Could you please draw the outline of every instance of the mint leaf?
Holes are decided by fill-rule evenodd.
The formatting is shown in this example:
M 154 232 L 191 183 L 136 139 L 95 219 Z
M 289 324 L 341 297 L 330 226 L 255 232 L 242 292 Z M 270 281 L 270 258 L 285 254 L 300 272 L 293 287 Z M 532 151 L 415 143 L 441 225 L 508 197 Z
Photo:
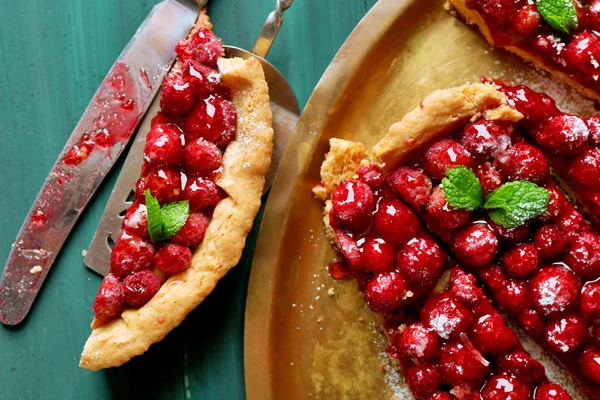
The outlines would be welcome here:
M 483 202 L 482 188 L 478 179 L 474 173 L 469 169 L 463 166 L 457 166 L 447 171 L 448 178 L 442 178 L 442 184 L 444 193 L 449 204 L 456 209 L 464 209 L 473 211 L 482 206 Z
M 537 0 L 537 7 L 540 14 L 545 21 L 555 29 L 565 34 L 569 34 L 571 30 L 576 29 L 579 25 L 577 11 L 572 0 Z
M 163 228 L 162 215 L 160 205 L 157 199 L 151 195 L 150 191 L 146 190 L 144 193 L 145 195 L 146 207 L 147 211 L 148 227 L 149 233 L 152 241 L 155 242 L 162 240 L 162 226 Z
M 161 209 L 163 226 L 162 233 L 162 240 L 170 239 L 173 236 L 183 227 L 189 215 L 189 201 L 181 201 L 181 202 L 165 204 Z
M 521 225 L 530 219 L 538 216 L 546 211 L 550 195 L 548 191 L 529 181 L 516 181 L 506 183 L 489 195 L 485 201 L 484 208 L 490 209 L 489 216 L 494 222 L 506 228 L 513 228 Z

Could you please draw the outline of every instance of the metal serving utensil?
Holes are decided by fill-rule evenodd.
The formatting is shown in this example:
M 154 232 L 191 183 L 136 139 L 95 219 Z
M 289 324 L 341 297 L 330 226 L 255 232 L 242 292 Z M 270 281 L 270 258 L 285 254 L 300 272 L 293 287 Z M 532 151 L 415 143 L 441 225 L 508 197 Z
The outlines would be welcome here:
M 274 145 L 271 167 L 266 178 L 264 193 L 270 188 L 279 165 L 286 145 L 295 127 L 299 114 L 299 107 L 292 89 L 280 72 L 270 63 L 265 59 L 278 32 L 283 21 L 282 12 L 291 6 L 293 0 L 277 0 L 275 10 L 268 17 L 251 51 L 232 46 L 225 46 L 225 53 L 227 58 L 238 57 L 246 59 L 254 57 L 262 64 L 269 87 L 270 102 L 273 115 Z M 108 202 L 91 243 L 85 255 L 84 262 L 86 266 L 102 275 L 108 274 L 110 267 L 111 245 L 117 237 L 121 229 L 121 225 L 126 211 L 132 203 L 135 184 L 139 176 L 143 162 L 143 149 L 146 135 L 150 128 L 151 120 L 159 110 L 159 96 L 157 96 L 144 118 Z

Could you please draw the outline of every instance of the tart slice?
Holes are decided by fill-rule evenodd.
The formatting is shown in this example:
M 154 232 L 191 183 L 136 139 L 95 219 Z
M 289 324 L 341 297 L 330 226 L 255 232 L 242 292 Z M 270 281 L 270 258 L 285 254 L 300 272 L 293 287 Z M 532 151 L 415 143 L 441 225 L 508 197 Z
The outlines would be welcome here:
M 103 280 L 93 305 L 94 317 L 92 334 L 86 342 L 79 366 L 92 370 L 121 365 L 133 357 L 144 353 L 151 344 L 159 341 L 182 321 L 213 289 L 221 277 L 239 262 L 246 238 L 261 203 L 261 195 L 271 158 L 273 132 L 267 85 L 261 65 L 256 59 L 224 59 L 222 43 L 212 32 L 208 19 L 203 12 L 189 37 L 176 46 L 178 61 L 164 81 L 160 100 L 161 112 L 153 119 L 144 150 L 144 163 L 133 203 L 125 215 L 121 232 L 112 250 L 111 271 Z
M 517 55 L 538 68 L 546 70 L 562 81 L 570 85 L 586 96 L 600 102 L 600 35 L 600 1 L 596 0 L 583 1 L 571 0 L 558 1 L 548 0 L 535 1 L 517 0 L 449 0 L 450 6 L 469 24 L 476 25 L 492 46 L 502 48 Z

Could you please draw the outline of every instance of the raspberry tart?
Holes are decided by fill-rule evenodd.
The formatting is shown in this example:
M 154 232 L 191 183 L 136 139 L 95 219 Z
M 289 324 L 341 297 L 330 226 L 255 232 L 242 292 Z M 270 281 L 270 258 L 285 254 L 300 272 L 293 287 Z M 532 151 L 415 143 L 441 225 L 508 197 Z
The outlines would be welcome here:
M 324 219 L 327 235 L 342 256 L 328 267 L 333 278 L 354 277 L 370 308 L 381 316 L 390 344 L 389 353 L 400 360 L 408 383 L 417 399 L 530 399 L 570 398 L 562 388 L 548 382 L 540 368 L 512 337 L 495 309 L 502 309 L 518 320 L 533 338 L 555 357 L 578 381 L 592 398 L 600 398 L 600 297 L 600 239 L 577 208 L 572 205 L 549 172 L 552 165 L 565 179 L 583 169 L 563 169 L 563 163 L 574 162 L 581 149 L 595 146 L 587 134 L 582 144 L 573 133 L 575 117 L 589 130 L 590 120 L 562 113 L 548 96 L 504 82 L 482 83 L 434 92 L 398 123 L 368 153 L 362 144 L 336 139 L 330 140 L 331 148 L 321 168 L 321 184 L 314 188 L 315 195 L 326 202 Z M 568 192 L 587 210 L 588 200 L 577 181 Z M 470 366 L 465 377 L 454 375 L 464 361 Z M 507 368 L 511 364 L 536 365 L 522 375 L 520 367 Z M 496 391 L 510 386 L 513 393 Z
M 161 112 L 154 118 L 144 146 L 144 161 L 134 200 L 124 216 L 122 230 L 112 250 L 111 271 L 103 280 L 93 305 L 94 317 L 91 335 L 87 341 L 80 361 L 80 367 L 93 370 L 120 365 L 145 352 L 151 344 L 159 341 L 182 321 L 213 289 L 220 278 L 239 261 L 246 239 L 261 202 L 261 195 L 271 158 L 273 132 L 267 85 L 261 65 L 256 59 L 225 59 L 221 42 L 211 31 L 212 26 L 203 11 L 189 37 L 176 46 L 178 60 L 164 81 L 160 99 Z

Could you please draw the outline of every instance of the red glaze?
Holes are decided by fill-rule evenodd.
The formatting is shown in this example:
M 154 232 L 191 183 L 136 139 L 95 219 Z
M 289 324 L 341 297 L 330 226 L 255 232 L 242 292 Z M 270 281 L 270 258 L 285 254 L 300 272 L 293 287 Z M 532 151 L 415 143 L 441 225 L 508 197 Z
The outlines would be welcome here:
M 394 270 L 396 266 L 396 253 L 393 247 L 384 240 L 380 238 L 370 238 L 365 241 L 361 248 L 362 252 L 361 259 L 361 264 L 363 269 L 369 272 L 376 273 L 390 272 Z
M 496 361 L 498 372 L 509 374 L 515 376 L 525 383 L 532 385 L 537 384 L 545 378 L 545 369 L 543 365 L 534 359 L 528 354 L 522 351 L 515 351 L 505 355 Z
M 148 230 L 147 210 L 145 205 L 137 202 L 134 202 L 127 211 L 122 224 L 122 229 L 130 235 L 132 236 L 136 236 L 146 241 L 150 241 L 150 236 Z
M 344 279 L 351 276 L 351 272 L 350 268 L 347 263 L 341 260 L 333 260 L 328 266 L 329 273 L 333 279 L 339 280 Z
M 194 106 L 196 101 L 194 89 L 190 82 L 185 81 L 181 72 L 175 72 L 168 74 L 163 83 L 160 101 L 160 106 L 162 111 L 167 114 L 176 117 L 180 116 L 191 110 Z
M 517 339 L 515 335 L 504 323 L 502 319 L 497 313 L 492 314 L 487 314 L 479 317 L 472 327 L 472 332 L 471 337 L 474 344 L 480 351 L 494 355 L 501 355 L 505 354 L 514 348 L 517 343 Z
M 374 229 L 387 241 L 395 246 L 402 246 L 415 237 L 418 232 L 420 226 L 420 222 L 417 216 L 406 206 L 399 200 L 395 198 L 383 199 L 377 204 L 377 210 L 373 216 Z
M 154 257 L 154 263 L 160 270 L 166 273 L 171 274 L 183 271 L 190 265 L 191 259 L 191 252 L 188 247 L 173 243 L 168 243 L 157 251 Z
M 528 221 L 524 224 L 520 226 L 513 228 L 506 228 L 493 222 L 490 218 L 487 222 L 490 226 L 497 234 L 499 239 L 503 242 L 510 244 L 515 244 L 520 243 L 526 241 L 529 236 L 530 232 L 531 225 L 531 221 Z
M 125 278 L 122 284 L 123 300 L 128 304 L 135 307 L 141 306 L 147 303 L 158 291 L 161 285 L 160 281 L 150 270 L 144 270 L 135 273 Z
M 569 173 L 572 179 L 577 183 L 589 189 L 596 190 L 600 190 L 600 148 L 594 147 L 590 147 L 574 159 L 571 163 L 569 169 Z
M 366 230 L 371 225 L 371 215 L 375 208 L 375 197 L 370 187 L 362 182 L 352 181 L 342 181 L 336 188 L 332 195 L 332 212 L 335 219 L 345 228 L 355 232 L 360 232 Z
M 600 351 L 595 347 L 587 347 L 581 354 L 578 361 L 582 371 L 585 376 L 597 383 L 600 383 Z

